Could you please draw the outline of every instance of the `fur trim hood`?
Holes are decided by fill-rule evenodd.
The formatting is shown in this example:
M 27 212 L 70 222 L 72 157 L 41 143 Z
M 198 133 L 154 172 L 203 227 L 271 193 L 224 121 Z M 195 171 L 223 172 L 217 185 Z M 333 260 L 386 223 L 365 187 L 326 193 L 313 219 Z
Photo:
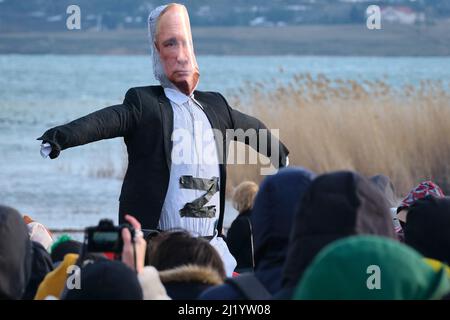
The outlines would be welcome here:
M 172 299 L 168 296 L 165 288 L 161 282 L 158 272 L 153 266 L 146 266 L 138 275 L 138 279 L 142 289 L 143 295 L 143 300 L 170 300 Z
M 213 269 L 209 267 L 200 266 L 196 265 L 184 265 L 171 269 L 158 272 L 162 283 L 164 284 L 172 282 L 197 282 L 209 285 L 219 285 L 223 283 L 223 280 L 220 276 L 218 272 Z

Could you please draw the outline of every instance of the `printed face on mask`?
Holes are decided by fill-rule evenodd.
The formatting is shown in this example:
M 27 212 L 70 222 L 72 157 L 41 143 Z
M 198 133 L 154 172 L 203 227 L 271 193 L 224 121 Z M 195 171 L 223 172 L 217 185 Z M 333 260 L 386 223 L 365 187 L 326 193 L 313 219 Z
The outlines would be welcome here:
M 156 40 L 155 45 L 159 53 L 161 62 L 167 77 L 179 90 L 187 95 L 191 94 L 198 82 L 199 76 L 199 69 L 195 58 L 188 14 L 184 6 L 179 5 L 175 5 L 167 8 L 159 18 L 157 23 Z

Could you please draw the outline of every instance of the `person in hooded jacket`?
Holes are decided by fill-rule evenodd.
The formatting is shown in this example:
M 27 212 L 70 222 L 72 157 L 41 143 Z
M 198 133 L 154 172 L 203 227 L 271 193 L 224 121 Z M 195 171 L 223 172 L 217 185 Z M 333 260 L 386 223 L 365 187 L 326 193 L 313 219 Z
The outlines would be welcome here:
M 256 197 L 251 220 L 253 229 L 255 252 L 255 270 L 254 275 L 266 291 L 270 294 L 278 292 L 281 288 L 282 269 L 286 258 L 290 232 L 297 207 L 303 195 L 316 175 L 307 169 L 291 167 L 282 169 L 276 174 L 268 177 L 263 181 Z M 199 298 L 206 300 L 241 300 L 248 299 L 244 293 L 230 282 L 207 290 Z
M 391 215 L 395 230 L 399 239 L 399 240 L 403 241 L 404 237 L 403 231 L 399 220 L 397 216 L 397 209 L 399 200 L 397 198 L 394 187 L 389 177 L 384 175 L 380 174 L 370 177 L 370 179 L 379 189 L 382 192 L 386 199 L 390 208 Z
M 369 179 L 357 173 L 348 171 L 339 171 L 320 175 L 314 180 L 302 200 L 293 222 L 293 228 L 289 245 L 289 251 L 283 273 L 283 289 L 275 295 L 279 299 L 289 299 L 294 289 L 305 270 L 320 250 L 330 243 L 338 239 L 354 235 L 365 234 L 384 236 L 396 240 L 396 236 L 392 222 L 389 206 L 383 194 Z
M 370 181 L 372 181 L 379 189 L 384 195 L 387 201 L 390 208 L 397 208 L 399 202 L 397 198 L 394 186 L 389 177 L 381 174 L 379 174 L 370 177 Z
M 66 287 L 67 283 L 67 277 L 73 274 L 71 267 L 75 265 L 78 260 L 79 256 L 78 254 L 72 254 L 70 253 L 65 255 L 63 261 L 59 262 L 57 266 L 55 266 L 54 270 L 48 273 L 45 277 L 40 283 L 35 295 L 34 300 L 45 300 L 52 296 L 52 299 L 60 299 L 60 298 Z
M 50 255 L 47 251 L 42 244 L 32 241 L 32 267 L 31 276 L 29 281 L 24 295 L 22 299 L 27 300 L 33 300 L 37 292 L 39 286 L 49 272 L 53 271 L 53 263 Z
M 297 300 L 323 300 L 327 299 L 352 300 L 435 300 L 444 298 L 450 291 L 450 280 L 447 276 L 444 268 L 436 271 L 425 262 L 420 254 L 416 251 L 398 241 L 394 241 L 385 237 L 364 235 L 344 238 L 336 241 L 325 247 L 316 257 L 305 272 L 296 289 L 293 298 Z
M 431 195 L 417 201 L 408 209 L 408 218 L 405 227 L 405 243 L 414 248 L 427 258 L 437 260 L 450 265 L 450 197 L 437 198 Z
M 22 217 L 15 209 L 0 205 L 0 300 L 4 299 L 11 300 L 17 300 L 22 299 L 29 281 L 31 275 L 32 265 L 32 247 L 27 228 Z
M 433 196 L 437 198 L 441 198 L 445 196 L 441 188 L 437 184 L 432 181 L 422 181 L 416 186 L 401 200 L 400 204 L 397 209 L 397 217 L 403 229 L 407 221 L 408 212 L 410 207 L 418 200 L 426 197 L 427 196 Z

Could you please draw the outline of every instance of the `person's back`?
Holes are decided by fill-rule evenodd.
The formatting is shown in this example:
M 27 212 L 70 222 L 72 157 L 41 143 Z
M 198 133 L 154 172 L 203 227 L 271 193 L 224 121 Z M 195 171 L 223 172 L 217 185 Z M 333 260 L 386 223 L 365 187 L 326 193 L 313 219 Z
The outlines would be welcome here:
M 396 239 L 395 233 L 387 201 L 379 189 L 364 176 L 350 171 L 339 171 L 319 175 L 311 184 L 298 208 L 293 221 L 293 228 L 289 246 L 289 251 L 283 271 L 283 290 L 277 293 L 277 298 L 282 299 L 289 298 L 294 288 L 308 266 L 320 250 L 335 240 L 358 234 L 367 234 L 378 235 Z
M 42 282 L 48 273 L 50 273 L 53 269 L 53 262 L 50 255 L 44 247 L 38 242 L 32 241 L 32 265 L 31 276 L 28 282 L 26 290 L 24 295 L 21 299 L 28 300 L 32 300 L 35 296 L 39 286 Z
M 405 236 L 405 243 L 414 248 L 426 257 L 450 264 L 450 197 L 437 198 L 433 196 L 428 196 L 418 200 L 409 208 L 407 221 L 404 228 Z
M 359 236 L 347 237 L 333 242 L 322 249 L 311 263 L 298 283 L 293 298 L 297 300 L 330 300 L 416 300 L 441 299 L 450 292 L 450 280 L 447 276 L 444 268 L 436 271 L 426 263 L 421 255 L 414 250 L 398 241 L 384 237 L 361 235 Z
M 253 253 L 253 249 L 252 230 L 250 218 L 251 216 L 251 210 L 249 210 L 239 214 L 236 218 L 232 223 L 227 233 L 226 237 L 226 241 L 231 253 L 235 258 L 237 262 L 235 272 L 241 273 L 244 272 L 253 271 L 254 266 Z
M 15 209 L 0 205 L 0 299 L 17 300 L 22 298 L 30 278 L 32 266 L 32 249 L 27 228 L 20 214 Z
M 255 270 L 254 275 L 258 284 L 264 288 L 268 295 L 278 292 L 281 288 L 282 268 L 287 255 L 287 251 L 290 233 L 295 210 L 300 201 L 303 194 L 309 186 L 314 176 L 313 172 L 300 168 L 286 168 L 281 170 L 276 174 L 268 177 L 263 181 L 256 197 L 251 219 L 254 233 L 255 261 Z M 244 292 L 232 283 L 226 283 L 223 285 L 211 288 L 201 294 L 200 299 L 209 300 L 234 300 L 249 299 Z
M 251 222 L 250 218 L 255 197 L 258 191 L 258 185 L 250 181 L 245 181 L 238 185 L 235 190 L 233 196 L 233 206 L 239 213 L 235 220 L 232 223 L 227 233 L 226 241 L 232 255 L 236 258 L 237 264 L 235 271 L 239 273 L 249 271 L 253 271 L 254 267 L 254 255 L 253 234 Z

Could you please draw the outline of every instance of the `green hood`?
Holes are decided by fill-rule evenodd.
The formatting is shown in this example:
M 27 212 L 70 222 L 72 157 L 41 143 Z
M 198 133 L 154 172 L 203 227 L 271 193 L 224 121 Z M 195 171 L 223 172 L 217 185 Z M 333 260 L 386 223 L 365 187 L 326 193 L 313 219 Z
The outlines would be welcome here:
M 301 279 L 294 293 L 293 299 L 383 299 L 387 300 L 398 299 L 439 299 L 450 292 L 450 281 L 443 268 L 436 272 L 423 261 L 423 257 L 414 250 L 399 242 L 385 238 L 373 236 L 354 236 L 334 242 L 323 249 L 312 262 Z

